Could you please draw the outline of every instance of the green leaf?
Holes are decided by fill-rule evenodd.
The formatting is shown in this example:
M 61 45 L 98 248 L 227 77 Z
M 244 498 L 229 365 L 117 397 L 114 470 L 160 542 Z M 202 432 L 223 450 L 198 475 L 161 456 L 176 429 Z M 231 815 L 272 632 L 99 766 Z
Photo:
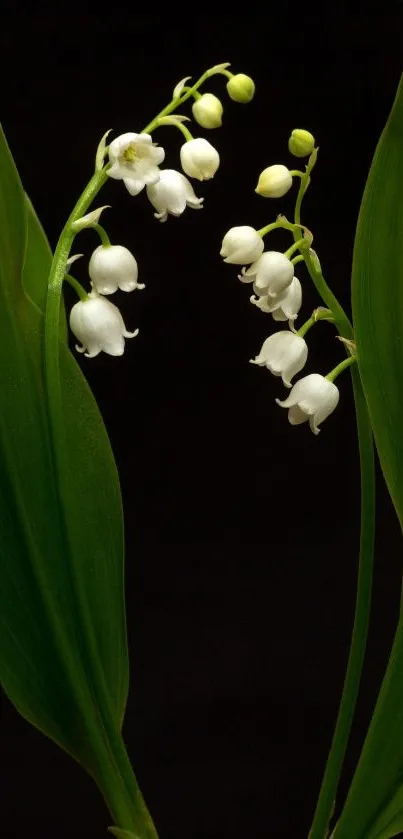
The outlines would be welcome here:
M 354 251 L 352 289 L 353 314 L 359 369 L 368 406 L 376 444 L 384 476 L 401 525 L 403 521 L 403 231 L 403 78 L 386 126 L 378 144 L 365 189 L 358 222 Z M 400 619 L 386 673 L 355 775 L 341 816 L 333 834 L 334 839 L 388 839 L 403 830 L 403 623 Z
M 31 206 L 26 201 L 9 149 L 0 129 L 0 454 L 2 466 L 0 473 L 0 677 L 4 690 L 22 715 L 80 761 L 98 780 L 103 771 L 102 765 L 117 748 L 128 690 L 128 670 L 123 587 L 123 529 L 120 490 L 114 459 L 102 420 L 89 388 L 75 360 L 65 346 L 59 347 L 64 427 L 70 470 L 61 506 L 53 447 L 59 445 L 49 426 L 43 375 L 43 273 L 48 270 L 49 256 L 46 241 Z M 28 248 L 25 255 L 27 230 Z

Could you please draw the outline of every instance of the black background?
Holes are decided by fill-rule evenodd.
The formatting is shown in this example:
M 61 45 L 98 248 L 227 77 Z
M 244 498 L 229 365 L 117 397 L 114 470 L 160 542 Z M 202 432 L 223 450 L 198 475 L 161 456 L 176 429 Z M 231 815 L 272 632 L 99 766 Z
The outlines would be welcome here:
M 237 266 L 223 265 L 219 255 L 221 237 L 234 224 L 265 225 L 280 211 L 292 216 L 293 194 L 272 202 L 253 193 L 259 171 L 274 162 L 299 167 L 286 148 L 293 127 L 306 127 L 315 134 L 321 155 L 302 211 L 329 283 L 347 309 L 354 228 L 372 153 L 391 106 L 401 70 L 403 6 L 399 2 L 353 11 L 336 4 L 317 17 L 309 6 L 270 5 L 268 12 L 217 15 L 189 7 L 145 14 L 111 5 L 104 13 L 2 12 L 0 39 L 2 69 L 1 120 L 24 183 L 53 245 L 72 206 L 90 176 L 97 142 L 109 127 L 118 133 L 140 130 L 169 100 L 174 84 L 187 74 L 195 78 L 213 64 L 230 60 L 233 71 L 249 73 L 258 85 L 254 101 L 245 107 L 228 101 L 223 76 L 204 87 L 222 97 L 225 107 L 223 128 L 212 133 L 194 127 L 220 150 L 221 166 L 213 181 L 195 185 L 196 194 L 205 196 L 204 210 L 158 224 L 144 194 L 132 199 L 119 181 L 107 184 L 97 203 L 114 205 L 102 217 L 112 240 L 134 250 L 146 290 L 116 297 L 129 329 L 140 326 L 140 336 L 128 344 L 123 358 L 79 359 L 102 410 L 120 471 L 127 529 L 127 601 L 131 658 L 131 689 L 124 734 L 139 782 L 162 839 L 197 837 L 305 837 L 308 833 L 340 697 L 353 615 L 359 536 L 359 468 L 349 374 L 340 377 L 341 402 L 316 438 L 306 426 L 292 428 L 274 399 L 285 395 L 281 381 L 248 363 L 273 329 L 273 321 L 248 304 L 250 289 L 237 281 Z M 97 788 L 76 763 L 20 718 L 4 696 L 0 707 L 2 837 L 99 837 L 111 821 Z M 373 706 L 397 619 L 401 569 L 401 536 L 383 486 L 379 490 L 373 617 L 361 695 L 338 802 L 342 802 Z M 327 373 L 344 355 L 331 327 L 321 323 L 309 333 L 308 372 Z M 155 137 L 166 149 L 166 166 L 179 167 L 180 134 L 174 129 L 161 129 Z M 87 233 L 74 249 L 86 253 L 74 272 L 83 283 L 95 235 Z M 300 325 L 319 301 L 299 265 L 305 293 Z M 271 238 L 271 247 L 285 251 L 291 241 L 284 232 Z

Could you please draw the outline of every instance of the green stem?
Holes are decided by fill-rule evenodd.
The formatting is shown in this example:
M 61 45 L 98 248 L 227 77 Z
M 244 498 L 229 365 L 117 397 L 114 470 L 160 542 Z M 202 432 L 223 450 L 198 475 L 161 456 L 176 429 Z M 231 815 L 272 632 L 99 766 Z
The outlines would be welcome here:
M 325 378 L 331 382 L 333 382 L 340 374 L 342 372 L 357 361 L 356 356 L 350 356 L 345 359 L 340 363 L 331 371 L 327 374 Z
M 69 284 L 76 292 L 80 300 L 84 300 L 88 299 L 88 293 L 78 281 L 70 275 L 66 274 L 65 279 Z
M 371 601 L 375 514 L 375 474 L 372 429 L 358 369 L 355 365 L 351 371 L 355 404 L 361 475 L 361 515 L 360 544 L 356 600 L 352 635 L 344 684 L 335 729 L 310 832 L 309 839 L 325 839 L 331 817 L 352 723 L 360 682 L 367 639 Z M 332 311 L 339 334 L 348 340 L 353 340 L 353 329 L 348 317 L 325 281 L 317 259 L 308 251 L 303 254 L 309 273 L 319 294 L 327 307 Z M 317 153 L 316 148 L 309 159 L 305 175 L 301 182 L 296 202 L 294 221 L 299 225 L 302 200 L 310 180 L 310 172 L 315 164 Z M 294 233 L 295 240 L 299 234 Z
M 292 222 L 288 222 L 285 217 L 279 216 L 276 221 L 268 224 L 260 229 L 256 231 L 262 238 L 268 233 L 274 230 L 283 228 L 291 231 L 295 234 L 296 230 L 299 234 L 303 226 L 301 225 L 296 225 Z
M 351 371 L 355 404 L 359 447 L 361 478 L 361 516 L 360 545 L 357 586 L 354 620 L 348 662 L 335 729 L 310 832 L 309 839 L 325 839 L 330 821 L 353 718 L 359 688 L 368 632 L 371 601 L 375 514 L 375 474 L 372 430 L 358 369 L 355 365 Z
M 48 281 L 48 291 L 45 318 L 45 375 L 51 427 L 55 430 L 62 421 L 61 406 L 61 397 L 59 383 L 59 350 L 58 329 L 61 295 L 67 260 L 76 234 L 70 225 L 84 214 L 104 184 L 107 180 L 106 167 L 102 169 L 94 174 L 77 202 L 64 227 L 58 241 L 53 258 Z
M 169 122 L 164 120 L 164 118 L 160 118 L 155 126 L 153 130 L 158 127 L 169 125 L 172 125 L 181 131 L 187 141 L 194 140 L 193 136 L 189 130 L 182 122 L 178 121 L 174 121 L 173 117 L 171 122 Z
M 315 325 L 318 320 L 332 320 L 332 316 L 329 310 L 324 309 L 319 311 L 317 309 L 313 314 L 299 329 L 296 334 L 300 337 L 304 337 L 310 328 Z
M 108 235 L 106 231 L 103 227 L 103 226 L 98 223 L 93 225 L 93 228 L 98 234 L 104 247 L 110 247 L 111 243 Z
M 290 258 L 295 251 L 296 250 L 301 248 L 301 246 L 307 245 L 306 239 L 302 238 L 298 239 L 296 234 L 294 234 L 295 241 L 293 245 L 288 248 L 284 253 L 284 255 L 288 258 Z
M 216 71 L 220 74 L 224 75 L 229 79 L 233 78 L 234 76 L 234 74 L 230 71 L 226 69 L 223 69 L 219 71 Z
M 156 832 L 140 792 L 128 757 L 111 712 L 109 691 L 99 657 L 94 631 L 86 607 L 86 594 L 79 582 L 80 575 L 75 572 L 76 553 L 72 544 L 68 521 L 64 518 L 61 522 L 62 531 L 71 564 L 72 578 L 77 604 L 77 616 L 81 621 L 83 643 L 87 644 L 87 658 L 92 663 L 91 671 L 87 673 L 88 686 L 92 699 L 92 713 L 87 716 L 85 721 L 88 729 L 88 737 L 97 759 L 92 774 L 117 825 L 135 832 L 144 839 L 156 839 Z M 59 238 L 50 270 L 45 318 L 44 349 L 44 363 L 45 387 L 52 447 L 56 490 L 59 494 L 61 511 L 65 511 L 67 498 L 71 496 L 71 477 L 64 423 L 59 362 L 60 343 L 58 334 L 60 301 L 67 260 L 75 235 L 70 225 L 84 214 L 107 179 L 106 167 L 95 173 L 77 202 Z
M 180 96 L 172 100 L 145 128 L 143 128 L 141 133 L 146 133 L 150 134 L 159 124 L 159 120 L 163 117 L 170 114 L 179 107 L 192 96 L 198 89 L 212 74 L 210 70 L 206 70 L 193 86 L 185 88 Z M 217 70 L 216 73 L 227 75 L 227 71 L 223 70 Z
M 321 269 L 309 250 L 304 250 L 302 254 L 311 278 L 318 292 L 325 304 L 332 312 L 335 319 L 335 322 L 341 336 L 351 340 L 353 337 L 353 329 L 350 321 L 337 299 L 327 284 L 323 276 Z M 307 167 L 307 172 L 301 181 L 296 202 L 294 218 L 295 225 L 301 226 L 300 218 L 302 199 L 306 190 L 306 184 L 309 179 L 309 167 Z M 299 231 L 294 230 L 294 242 L 298 242 Z

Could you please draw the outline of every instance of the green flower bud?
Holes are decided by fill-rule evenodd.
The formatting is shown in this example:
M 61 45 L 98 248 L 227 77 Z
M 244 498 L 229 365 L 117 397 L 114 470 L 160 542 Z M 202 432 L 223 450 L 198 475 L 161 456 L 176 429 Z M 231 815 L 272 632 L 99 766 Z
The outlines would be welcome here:
M 290 171 L 284 166 L 280 164 L 276 164 L 266 168 L 261 172 L 255 192 L 265 197 L 275 198 L 282 197 L 291 188 L 293 181 Z
M 210 93 L 206 93 L 202 95 L 193 103 L 192 108 L 193 116 L 197 123 L 204 128 L 209 129 L 220 127 L 222 123 L 223 106 L 220 100 L 214 95 Z
M 309 131 L 302 129 L 294 129 L 291 134 L 288 144 L 289 151 L 296 157 L 302 157 L 309 156 L 313 151 L 315 144 L 315 140 L 313 136 Z
M 246 75 L 241 73 L 232 76 L 226 85 L 228 93 L 231 99 L 239 103 L 247 103 L 251 101 L 255 92 L 255 85 L 252 79 Z

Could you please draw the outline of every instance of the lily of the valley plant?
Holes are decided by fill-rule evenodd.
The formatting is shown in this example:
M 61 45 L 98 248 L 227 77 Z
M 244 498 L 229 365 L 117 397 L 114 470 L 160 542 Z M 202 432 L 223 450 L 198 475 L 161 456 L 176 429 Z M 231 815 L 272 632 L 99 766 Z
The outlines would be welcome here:
M 115 824 L 108 829 L 119 839 L 156 839 L 155 826 L 143 800 L 121 734 L 129 682 L 124 600 L 123 525 L 119 482 L 107 434 L 93 396 L 68 345 L 68 324 L 77 350 L 90 359 L 103 352 L 115 357 L 136 350 L 135 313 L 124 322 L 119 310 L 119 294 L 145 292 L 145 271 L 130 248 L 110 240 L 103 222 L 111 208 L 91 206 L 107 180 L 121 181 L 132 197 L 145 190 L 156 219 L 162 222 L 203 206 L 191 180 L 202 181 L 215 177 L 220 165 L 219 151 L 203 136 L 192 136 L 182 107 L 189 100 L 193 119 L 204 130 L 217 130 L 226 118 L 221 100 L 203 86 L 214 76 L 224 76 L 230 100 L 245 104 L 254 99 L 254 81 L 244 73 L 234 74 L 223 63 L 206 71 L 194 84 L 188 76 L 176 85 L 170 103 L 146 126 L 113 138 L 108 130 L 97 147 L 94 172 L 73 209 L 52 252 L 29 198 L 24 192 L 4 135 L 0 133 L 0 456 L 0 677 L 3 688 L 21 715 L 74 757 L 96 781 Z M 358 692 L 369 620 L 374 526 L 373 438 L 399 521 L 403 523 L 403 405 L 400 395 L 403 368 L 401 337 L 403 318 L 403 202 L 403 88 L 401 84 L 369 174 L 357 227 L 352 282 L 352 318 L 345 312 L 325 281 L 310 229 L 301 219 L 302 202 L 318 157 L 314 137 L 307 129 L 295 129 L 288 140 L 289 153 L 308 162 L 303 170 L 290 168 L 282 162 L 268 165 L 258 178 L 256 192 L 263 197 L 280 199 L 298 183 L 293 219 L 282 216 L 257 229 L 246 220 L 223 234 L 221 257 L 238 271 L 239 281 L 252 287 L 251 302 L 272 327 L 252 363 L 271 372 L 288 391 L 275 401 L 287 411 L 291 426 L 307 422 L 315 435 L 339 403 L 339 375 L 349 367 L 354 392 L 361 467 L 361 536 L 355 621 L 339 713 L 309 838 L 325 839 L 331 830 L 334 839 L 387 839 L 403 831 L 403 624 L 399 621 L 394 646 L 364 747 L 345 802 L 337 802 L 337 789 Z M 324 320 L 340 339 L 340 363 L 332 370 L 309 370 L 309 330 Z M 77 236 L 90 227 L 97 241 L 88 259 L 88 280 L 86 288 L 73 277 Z M 182 133 L 177 169 L 164 168 L 165 152 L 154 135 L 161 125 L 171 125 Z M 306 282 L 313 281 L 318 294 L 318 308 L 297 328 Z M 290 233 L 293 241 L 283 253 L 269 248 L 269 234 L 279 227 Z M 78 297 L 67 316 L 62 299 L 66 281 Z M 341 380 L 348 387 L 348 373 Z

